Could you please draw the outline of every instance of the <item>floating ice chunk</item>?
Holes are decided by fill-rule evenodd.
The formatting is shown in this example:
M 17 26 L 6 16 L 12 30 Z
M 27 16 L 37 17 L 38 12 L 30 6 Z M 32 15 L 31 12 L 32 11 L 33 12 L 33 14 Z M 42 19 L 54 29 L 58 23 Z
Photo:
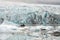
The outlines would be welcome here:
M 13 29 L 17 29 L 18 27 L 16 25 L 10 24 L 11 25 L 4 23 L 0 25 L 0 32 L 3 32 L 14 31 Z

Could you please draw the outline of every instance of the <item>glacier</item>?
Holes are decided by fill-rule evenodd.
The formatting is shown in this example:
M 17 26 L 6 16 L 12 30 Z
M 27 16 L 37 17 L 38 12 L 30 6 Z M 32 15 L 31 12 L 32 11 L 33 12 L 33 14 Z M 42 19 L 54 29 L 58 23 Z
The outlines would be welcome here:
M 26 5 L 28 4 L 24 5 L 20 4 L 21 5 L 16 4 L 18 5 L 13 4 L 15 5 L 9 5 L 11 4 L 7 5 L 6 3 L 6 7 L 4 4 L 4 6 L 0 5 L 0 40 L 49 40 L 47 39 L 54 40 L 59 40 L 60 38 L 60 37 L 57 37 L 49 34 L 51 33 L 51 34 L 55 31 L 59 31 L 60 33 L 60 6 L 57 5 L 53 6 L 49 5 L 51 6 L 46 5 L 42 6 L 41 5 L 39 6 L 32 6 L 32 4 L 30 5 L 31 4 Z M 29 6 L 28 7 L 28 5 L 29 5 Z M 23 26 L 24 26 L 24 27 L 23 28 Z M 55 28 L 57 29 L 54 29 Z

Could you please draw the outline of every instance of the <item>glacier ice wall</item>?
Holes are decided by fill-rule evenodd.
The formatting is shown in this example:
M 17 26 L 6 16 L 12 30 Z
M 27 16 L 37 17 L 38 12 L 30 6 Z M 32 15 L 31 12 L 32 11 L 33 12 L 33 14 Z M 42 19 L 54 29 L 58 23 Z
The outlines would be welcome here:
M 31 25 L 29 26 L 34 25 L 42 25 L 40 24 L 44 25 L 48 25 L 46 24 L 50 25 L 54 24 L 52 25 L 60 24 L 60 16 L 59 18 L 60 14 L 59 15 L 60 11 L 60 7 L 48 6 L 23 6 L 19 5 L 21 6 L 11 5 L 13 6 L 0 6 L 0 20 L 4 19 L 3 20 L 2 22 L 0 21 L 1 24 L 4 20 L 10 21 L 8 22 L 12 22 L 16 24 L 23 25 L 21 24 L 27 25 Z M 54 22 L 54 20 L 55 20 L 55 21 Z

